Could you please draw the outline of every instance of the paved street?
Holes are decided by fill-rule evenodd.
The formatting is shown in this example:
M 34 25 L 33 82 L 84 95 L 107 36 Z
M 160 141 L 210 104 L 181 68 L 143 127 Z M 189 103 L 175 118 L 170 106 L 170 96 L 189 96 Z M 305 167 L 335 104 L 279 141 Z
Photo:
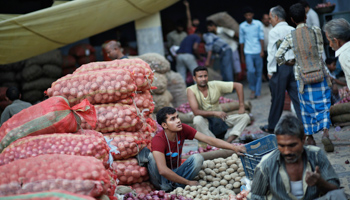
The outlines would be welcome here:
M 327 153 L 327 155 L 334 168 L 338 174 L 341 182 L 341 186 L 345 189 L 346 193 L 350 194 L 350 164 L 345 164 L 346 159 L 350 161 L 350 126 L 342 127 L 340 131 L 335 131 L 335 127 L 330 127 L 330 137 L 333 142 L 335 146 L 335 151 L 332 153 Z M 246 128 L 245 132 L 255 133 L 260 131 L 259 126 L 267 124 L 267 120 L 271 103 L 271 98 L 269 89 L 267 81 L 262 85 L 262 94 L 260 99 L 256 99 L 251 101 L 253 106 L 252 113 L 255 119 L 252 125 Z M 323 145 L 321 141 L 322 133 L 320 132 L 315 135 L 315 139 L 318 146 L 323 149 Z M 247 82 L 243 82 L 244 86 L 245 99 L 248 100 L 250 93 Z M 237 99 L 237 94 L 232 94 L 227 97 Z M 338 139 L 337 141 L 334 136 L 335 134 Z M 286 111 L 282 114 L 288 113 L 290 112 Z

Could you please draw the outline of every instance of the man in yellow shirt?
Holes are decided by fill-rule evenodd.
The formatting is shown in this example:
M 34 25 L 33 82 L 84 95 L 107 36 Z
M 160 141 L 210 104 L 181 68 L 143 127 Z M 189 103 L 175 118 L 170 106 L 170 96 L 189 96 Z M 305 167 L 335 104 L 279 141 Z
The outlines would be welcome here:
M 248 114 L 245 114 L 243 86 L 241 83 L 234 82 L 212 81 L 208 82 L 208 72 L 206 67 L 199 66 L 193 70 L 193 78 L 197 84 L 191 86 L 187 88 L 187 95 L 190 106 L 195 116 L 193 120 L 194 126 L 195 129 L 209 136 L 218 137 L 218 134 L 212 134 L 217 130 L 222 128 L 220 124 L 212 121 L 221 119 L 224 126 L 233 127 L 226 135 L 227 139 L 229 143 L 236 139 L 250 122 L 250 118 Z M 239 107 L 238 114 L 228 115 L 224 112 L 222 110 L 219 104 L 219 98 L 226 93 L 232 93 L 233 90 L 236 90 L 239 102 Z

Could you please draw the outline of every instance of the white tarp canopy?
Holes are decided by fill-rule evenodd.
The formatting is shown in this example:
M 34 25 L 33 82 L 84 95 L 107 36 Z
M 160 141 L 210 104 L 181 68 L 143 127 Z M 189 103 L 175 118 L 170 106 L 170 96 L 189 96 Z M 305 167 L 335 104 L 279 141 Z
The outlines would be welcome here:
M 0 64 L 6 64 L 15 62 L 29 58 L 83 39 L 121 25 L 144 17 L 157 12 L 177 2 L 179 0 L 75 0 L 23 15 L 0 15 L 0 32 Z

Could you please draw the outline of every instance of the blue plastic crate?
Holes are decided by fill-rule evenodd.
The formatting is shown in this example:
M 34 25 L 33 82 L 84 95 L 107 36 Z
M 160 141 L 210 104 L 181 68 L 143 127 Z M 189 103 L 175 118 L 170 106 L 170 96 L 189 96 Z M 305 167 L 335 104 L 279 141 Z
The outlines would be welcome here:
M 259 163 L 263 156 L 277 148 L 277 140 L 275 135 L 269 135 L 264 137 L 246 144 L 245 143 L 246 151 L 247 151 L 245 155 L 246 156 L 240 156 L 241 160 L 246 176 L 247 177 L 251 180 L 253 179 L 254 171 L 255 168 Z

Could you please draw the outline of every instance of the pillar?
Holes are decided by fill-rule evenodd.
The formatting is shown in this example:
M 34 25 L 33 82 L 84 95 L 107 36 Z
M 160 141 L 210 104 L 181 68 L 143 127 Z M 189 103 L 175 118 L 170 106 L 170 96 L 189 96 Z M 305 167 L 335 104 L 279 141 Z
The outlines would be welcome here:
M 161 27 L 161 22 L 160 13 L 158 12 L 156 13 L 148 16 L 141 19 L 135 21 L 135 25 L 137 41 L 138 51 L 139 55 L 141 55 L 147 53 L 158 53 L 162 55 L 164 55 L 164 48 L 162 32 Z

